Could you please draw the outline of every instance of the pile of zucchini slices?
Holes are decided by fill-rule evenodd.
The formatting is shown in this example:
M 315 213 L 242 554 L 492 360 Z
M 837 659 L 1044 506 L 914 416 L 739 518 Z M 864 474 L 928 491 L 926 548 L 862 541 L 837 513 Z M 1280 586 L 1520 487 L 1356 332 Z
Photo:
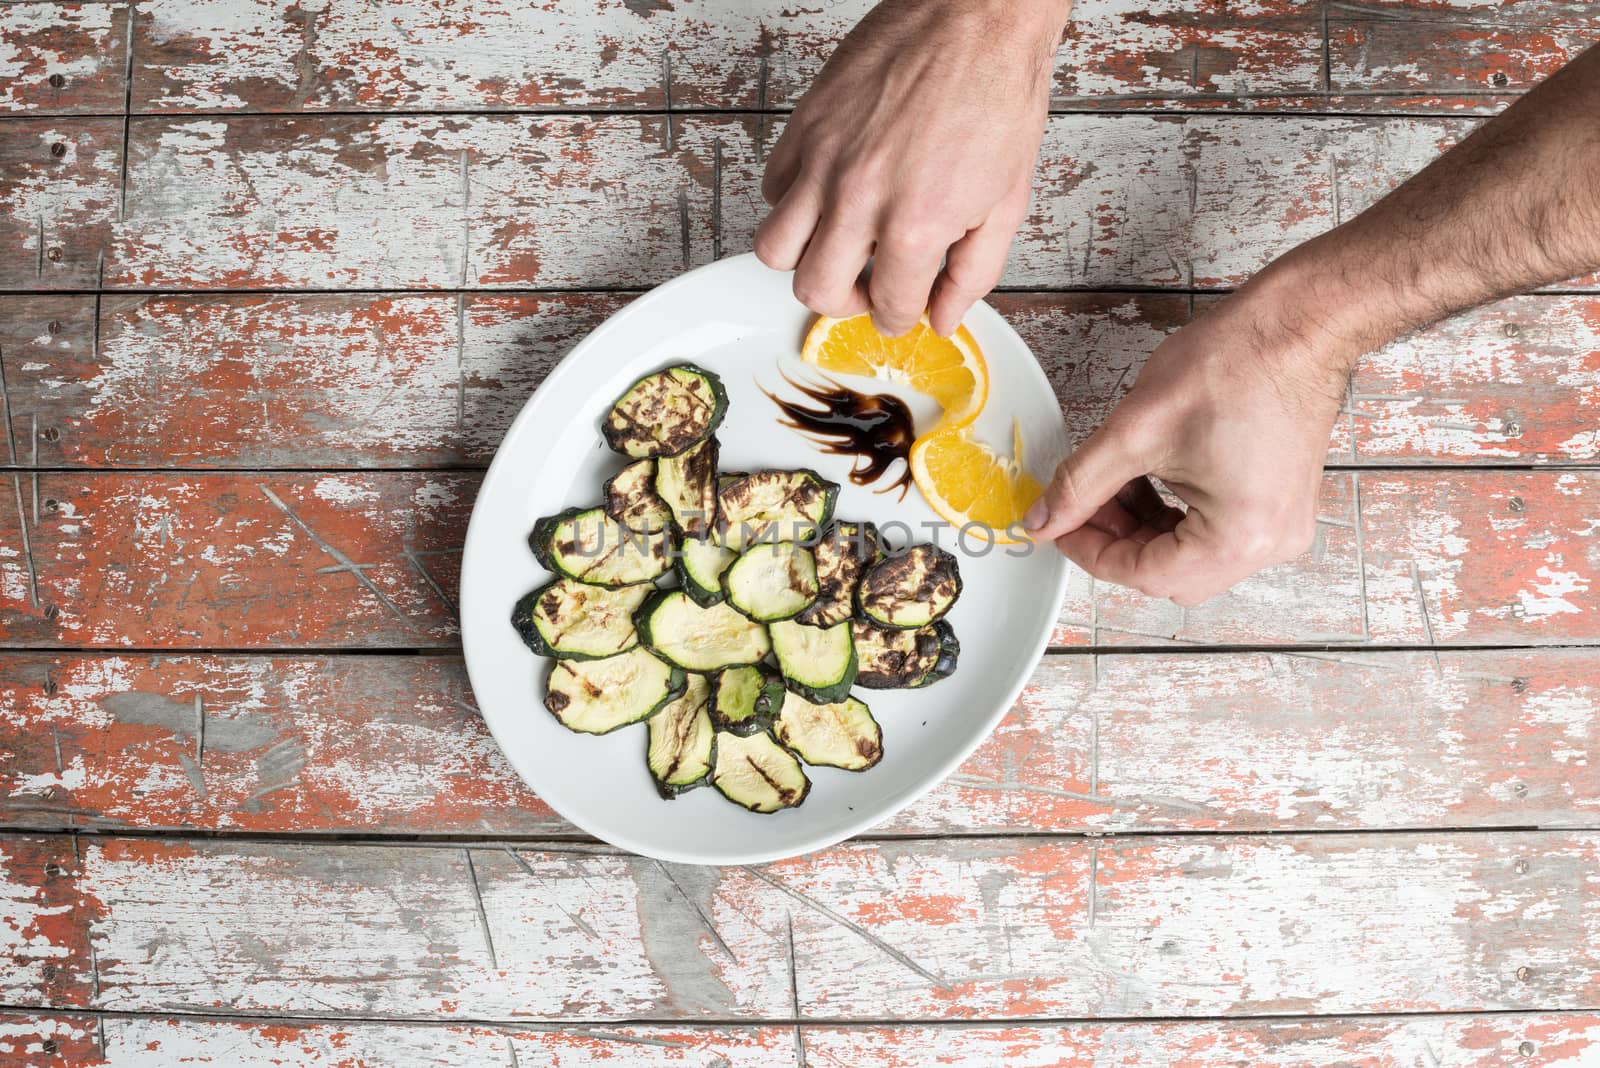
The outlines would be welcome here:
M 541 518 L 528 539 L 538 561 L 557 578 L 519 599 L 511 622 L 532 651 L 554 659 L 543 700 L 548 711 L 572 731 L 601 735 L 643 720 L 648 728 L 646 764 L 663 798 L 707 783 L 744 808 L 764 814 L 800 805 L 812 785 L 802 764 L 862 771 L 880 762 L 881 728 L 852 689 L 924 687 L 954 672 L 960 647 L 945 617 L 962 589 L 955 557 L 928 543 L 890 552 L 872 524 L 833 520 L 838 486 L 808 469 L 720 473 L 716 432 L 727 410 L 727 395 L 717 375 L 685 363 L 647 375 L 625 390 L 602 422 L 605 441 L 629 460 L 602 488 L 602 504 Z

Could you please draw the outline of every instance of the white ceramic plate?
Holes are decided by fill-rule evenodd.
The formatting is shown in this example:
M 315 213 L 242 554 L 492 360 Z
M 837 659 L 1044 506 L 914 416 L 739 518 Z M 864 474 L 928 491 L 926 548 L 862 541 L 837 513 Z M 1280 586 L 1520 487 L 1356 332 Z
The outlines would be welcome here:
M 522 409 L 496 454 L 477 499 L 466 540 L 461 595 L 463 640 L 470 679 L 487 724 L 519 774 L 552 807 L 577 827 L 623 849 L 668 861 L 719 864 L 768 862 L 822 848 L 879 823 L 939 782 L 972 752 L 1014 702 L 1044 649 L 1064 593 L 1068 567 L 1054 549 L 996 545 L 986 554 L 964 551 L 956 532 L 943 526 L 932 539 L 959 556 L 965 590 L 949 618 L 963 647 L 957 673 L 925 690 L 858 691 L 882 725 L 884 757 L 865 773 L 808 767 L 813 786 L 802 806 L 770 815 L 751 814 L 705 787 L 668 801 L 658 797 L 645 766 L 646 729 L 641 723 L 601 737 L 569 733 L 541 705 L 548 662 L 525 648 L 509 622 L 515 600 L 550 578 L 530 554 L 525 538 L 537 518 L 572 506 L 598 504 L 601 485 L 624 461 L 605 447 L 597 426 L 611 402 L 641 374 L 675 362 L 692 361 L 721 375 L 731 403 L 719 435 L 723 470 L 810 467 L 842 485 L 836 516 L 875 522 L 901 544 L 906 524 L 918 540 L 929 540 L 939 519 L 914 489 L 903 500 L 849 482 L 850 460 L 829 455 L 778 422 L 779 412 L 760 388 L 795 397 L 780 375 L 816 380 L 798 358 L 798 345 L 812 317 L 790 294 L 790 275 L 768 270 L 747 254 L 691 271 L 633 302 L 593 332 L 560 363 Z M 1064 450 L 1065 432 L 1052 389 L 1024 343 L 992 308 L 980 303 L 965 320 L 988 358 L 992 391 L 976 429 L 985 440 L 1009 447 L 1013 416 L 1025 433 L 1027 466 L 1042 482 Z M 894 392 L 909 402 L 923 427 L 936 411 L 925 399 L 888 385 L 854 382 L 869 392 Z

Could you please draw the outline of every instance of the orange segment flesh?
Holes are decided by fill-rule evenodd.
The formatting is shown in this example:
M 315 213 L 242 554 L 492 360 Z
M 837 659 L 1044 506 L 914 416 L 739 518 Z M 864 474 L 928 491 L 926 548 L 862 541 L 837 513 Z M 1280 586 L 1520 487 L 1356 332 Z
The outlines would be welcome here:
M 984 407 L 988 392 L 988 371 L 981 352 L 970 332 L 962 326 L 948 340 L 934 332 L 925 317 L 903 337 L 881 336 L 866 313 L 846 319 L 819 317 L 808 333 L 801 351 L 802 360 L 830 372 L 867 377 L 903 384 L 936 400 L 944 412 L 934 431 L 952 429 L 970 424 Z
M 910 453 L 910 466 L 915 484 L 933 509 L 948 522 L 959 528 L 976 523 L 989 529 L 996 544 L 1017 544 L 1028 539 L 1008 533 L 1042 491 L 1040 485 L 1022 467 L 1020 432 L 1014 432 L 1014 457 L 1001 457 L 993 448 L 973 438 L 969 427 L 935 432 L 918 440 Z

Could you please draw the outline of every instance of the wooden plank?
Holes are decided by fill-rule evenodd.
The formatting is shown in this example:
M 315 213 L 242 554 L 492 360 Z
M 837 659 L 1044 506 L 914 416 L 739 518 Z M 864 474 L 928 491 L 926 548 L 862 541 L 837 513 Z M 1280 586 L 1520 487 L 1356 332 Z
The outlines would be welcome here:
M 357 1023 L 329 1024 L 143 1016 L 121 1017 L 0 1014 L 0 1056 L 9 1054 L 41 1057 L 58 1054 L 63 1064 L 104 1064 L 110 1068 L 174 1064 L 222 1066 L 226 1068 L 291 1068 L 338 1064 L 344 1068 L 404 1064 L 471 1067 L 493 1064 L 540 1065 L 605 1065 L 611 1068 L 665 1068 L 716 1065 L 725 1068 L 799 1068 L 794 1028 L 781 1026 L 567 1026 L 545 1029 L 399 1023 Z M 1528 1021 L 1530 1026 L 1554 1027 L 1555 1017 Z M 1576 1039 L 1583 1034 L 1576 1019 L 1567 1025 Z
M 16 472 L 0 509 L 0 646 L 213 648 L 438 647 L 453 645 L 457 631 L 450 601 L 477 475 L 457 473 L 353 473 L 336 475 L 249 473 Z M 1075 571 L 1054 640 L 1060 645 L 1202 643 L 1285 644 L 1565 644 L 1594 642 L 1600 633 L 1593 576 L 1600 570 L 1600 544 L 1590 536 L 1597 471 L 1332 472 L 1325 476 L 1316 543 L 1309 554 L 1254 575 L 1223 595 L 1188 610 L 1120 588 L 1095 587 Z
M 38 1015 L 0 1014 L 0 1054 L 60 1054 L 66 1063 L 105 1063 L 113 1068 L 169 1062 L 286 1068 L 337 1062 L 354 1068 L 400 1062 L 458 1066 L 498 1063 L 514 1054 L 516 1064 L 601 1063 L 618 1068 L 716 1064 L 732 1068 L 801 1068 L 800 1041 L 809 1064 L 907 1068 L 934 1063 L 960 1068 L 986 1068 L 999 1063 L 1025 1068 L 1138 1068 L 1156 1064 L 1187 1068 L 1253 1065 L 1263 1068 L 1324 1068 L 1333 1064 L 1396 1068 L 1436 1062 L 1464 1068 L 1497 1068 L 1508 1063 L 1544 1068 L 1579 1068 L 1600 1049 L 1600 1016 L 1562 1013 L 1303 1019 L 1267 1021 L 1027 1025 L 803 1025 L 799 1032 L 783 1026 L 578 1026 L 544 1029 L 364 1022 L 330 1024 L 144 1016 Z
M 223 476 L 107 474 L 12 475 L 14 494 L 0 494 L 0 642 L 7 644 L 127 645 L 173 647 L 441 646 L 453 644 L 458 630 L 451 599 L 458 586 L 460 547 L 479 478 L 470 475 L 398 473 L 380 476 L 244 474 Z
M 222 1011 L 251 1014 L 420 1015 L 488 1021 L 531 1019 L 788 1019 L 794 1011 L 831 1020 L 1374 1013 L 1496 1010 L 1591 1011 L 1600 995 L 1600 835 L 1528 831 L 1507 833 L 878 842 L 846 846 L 760 869 L 679 867 L 603 852 L 83 838 L 81 865 L 62 868 L 80 941 L 63 945 L 99 983 L 90 1007 L 137 1012 Z M 41 870 L 9 865 L 0 893 L 31 901 L 40 895 Z M 14 1006 L 39 1004 L 36 975 L 9 976 Z M 57 852 L 70 864 L 70 842 L 56 837 Z
M 1420 2 L 1339 3 L 1330 6 L 1327 29 L 1329 84 L 1337 110 L 1372 108 L 1463 112 L 1496 110 L 1564 65 L 1595 41 L 1600 7 L 1589 0 L 1424 0 Z
M 766 116 L 704 115 L 674 119 L 671 149 L 661 116 L 530 117 L 474 116 L 140 119 L 132 123 L 126 218 L 107 257 L 106 280 L 113 287 L 249 288 L 648 286 L 724 253 L 746 250 L 765 209 L 759 195 L 760 156 L 780 125 Z M 1471 129 L 1461 120 L 1293 118 L 1249 116 L 1062 115 L 1051 119 L 1044 138 L 1033 209 L 1022 228 L 1003 281 L 1008 285 L 1046 288 L 1233 287 L 1275 257 L 1375 199 Z
M 750 0 L 735 4 L 703 0 L 664 5 L 607 0 L 574 11 L 504 3 L 444 3 L 402 12 L 382 12 L 352 0 L 335 0 L 309 16 L 280 0 L 259 0 L 245 7 L 158 0 L 139 6 L 133 100 L 136 111 L 472 110 L 477 109 L 663 108 L 782 108 L 793 106 L 840 39 L 871 6 L 869 0 L 797 4 Z M 1092 0 L 1077 6 L 1057 58 L 1054 94 L 1059 107 L 1116 106 L 1317 93 L 1322 79 L 1320 14 L 1312 7 L 1275 0 L 1227 11 L 1166 1 Z
M 0 347 L 22 462 L 91 467 L 420 467 L 487 463 L 522 403 L 566 350 L 630 298 L 611 294 L 506 295 L 364 294 L 319 296 L 240 295 L 106 298 L 96 344 L 91 299 L 0 298 Z
M 1094 832 L 1350 830 L 1593 826 L 1600 815 L 1600 782 L 1588 711 L 1600 704 L 1594 651 L 1169 655 L 1047 656 L 1012 712 L 958 773 L 874 833 L 900 835 Z M 580 835 L 518 781 L 476 713 L 463 667 L 456 657 L 12 656 L 0 657 L 0 724 L 13 743 L 0 757 L 0 823 L 13 829 L 182 829 L 287 833 Z
M 9 1006 L 36 1007 L 83 1007 L 92 995 L 93 969 L 87 934 L 88 917 L 80 890 L 81 867 L 70 840 L 63 837 L 35 838 L 0 836 L 0 916 L 4 920 L 6 967 L 0 969 L 0 1001 Z
M 618 293 L 496 294 L 190 295 L 107 298 L 96 340 L 90 298 L 0 297 L 0 346 L 21 465 L 100 467 L 376 467 L 486 464 L 523 401 L 566 350 L 630 298 Z M 1425 330 L 1364 358 L 1354 378 L 1352 409 L 1333 428 L 1328 460 L 1341 464 L 1587 462 L 1600 458 L 1600 301 L 1591 296 L 1516 297 Z M 1176 295 L 997 293 L 991 299 L 1038 355 L 1053 383 L 1073 441 L 1088 437 L 1132 383 L 1150 350 L 1189 318 L 1187 299 Z
M 0 113 L 68 114 L 122 112 L 126 103 L 128 5 L 124 3 L 71 3 L 27 1 L 0 5 Z
M 119 207 L 123 125 L 122 119 L 56 118 L 6 118 L 0 146 L 0 246 L 7 254 L 0 262 L 0 289 L 93 288 L 100 273 L 101 261 Z

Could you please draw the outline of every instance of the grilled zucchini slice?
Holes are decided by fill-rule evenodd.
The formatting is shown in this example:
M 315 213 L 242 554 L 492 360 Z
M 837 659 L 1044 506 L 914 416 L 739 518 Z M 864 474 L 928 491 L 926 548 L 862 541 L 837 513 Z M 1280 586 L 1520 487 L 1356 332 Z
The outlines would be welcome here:
M 736 553 L 723 547 L 712 538 L 701 540 L 686 538 L 680 543 L 676 567 L 682 588 L 697 604 L 706 607 L 722 602 L 724 595 L 721 580 L 722 574 L 737 557 Z
M 857 605 L 862 618 L 884 627 L 906 629 L 922 628 L 943 617 L 959 597 L 962 587 L 956 557 L 928 542 L 890 554 L 883 560 L 865 571 L 857 588 Z
M 687 671 L 710 672 L 733 666 L 755 664 L 764 658 L 771 648 L 766 628 L 726 604 L 704 607 L 697 604 L 682 590 L 658 590 L 646 600 L 634 617 L 641 642 L 663 660 Z
M 877 527 L 871 523 L 836 522 L 821 535 L 813 549 L 819 586 L 817 599 L 796 616 L 797 621 L 814 626 L 831 626 L 849 619 L 855 614 L 855 591 L 862 571 L 883 559 L 884 551 Z
M 668 799 L 705 781 L 711 770 L 714 754 L 715 733 L 707 706 L 710 689 L 707 677 L 699 674 L 689 674 L 683 692 L 648 718 L 647 765 L 660 795 Z
M 764 731 L 746 736 L 724 733 L 718 734 L 711 782 L 728 800 L 754 812 L 767 813 L 798 806 L 806 799 L 811 783 L 796 757 L 773 740 L 770 734 Z
M 555 663 L 546 685 L 545 706 L 565 726 L 578 733 L 603 734 L 646 718 L 685 691 L 685 673 L 651 655 L 647 649 L 637 648 L 613 657 L 586 661 L 560 660 Z
M 861 619 L 851 623 L 858 660 L 857 685 L 872 689 L 889 689 L 914 687 L 938 666 L 941 653 L 941 639 L 936 624 L 914 630 L 886 628 Z
M 865 703 L 851 696 L 835 703 L 816 704 L 794 694 L 788 694 L 773 728 L 775 738 L 809 765 L 836 767 L 852 771 L 862 771 L 879 763 L 883 753 L 881 729 Z
M 648 374 L 637 380 L 618 398 L 603 421 L 602 431 L 607 444 L 614 450 L 634 458 L 676 455 L 710 436 L 721 423 L 727 411 L 727 394 L 718 376 L 691 364 L 682 364 Z
M 529 648 L 539 655 L 580 660 L 600 659 L 625 652 L 637 646 L 638 640 L 632 617 L 651 589 L 645 585 L 608 589 L 565 579 L 558 579 L 522 597 L 514 608 L 512 623 Z
M 921 688 L 953 675 L 958 665 L 960 645 L 954 630 L 947 620 L 941 620 L 932 625 L 940 640 L 940 655 L 933 668 L 919 680 L 911 684 L 911 688 Z
M 642 533 L 628 530 L 600 508 L 570 510 L 537 521 L 529 538 L 530 547 L 543 566 L 559 575 L 589 584 L 614 588 L 653 581 L 671 567 L 671 538 L 666 532 Z
M 709 710 L 711 719 L 716 729 L 744 736 L 767 729 L 781 707 L 785 694 L 782 678 L 762 665 L 729 668 L 717 673 L 711 680 Z
M 857 675 L 857 658 L 849 622 L 826 628 L 809 627 L 790 620 L 771 623 L 768 628 L 772 646 L 787 688 L 814 703 L 828 703 L 840 701 L 847 697 Z
M 752 473 L 723 484 L 719 490 L 718 521 L 724 545 L 740 551 L 757 540 L 811 542 L 831 518 L 840 487 L 807 468 L 792 471 L 770 470 Z
M 604 484 L 604 508 L 608 515 L 632 531 L 650 533 L 666 530 L 674 518 L 671 510 L 655 491 L 656 461 L 648 458 L 631 462 Z
M 818 594 L 817 568 L 811 550 L 789 541 L 753 544 L 727 568 L 720 579 L 728 602 L 753 620 L 767 622 L 791 618 L 814 602 Z
M 706 537 L 714 528 L 718 499 L 716 466 L 719 452 L 717 439 L 713 435 L 678 454 L 658 458 L 655 469 L 655 492 L 667 505 L 678 526 L 687 537 L 699 539 Z

